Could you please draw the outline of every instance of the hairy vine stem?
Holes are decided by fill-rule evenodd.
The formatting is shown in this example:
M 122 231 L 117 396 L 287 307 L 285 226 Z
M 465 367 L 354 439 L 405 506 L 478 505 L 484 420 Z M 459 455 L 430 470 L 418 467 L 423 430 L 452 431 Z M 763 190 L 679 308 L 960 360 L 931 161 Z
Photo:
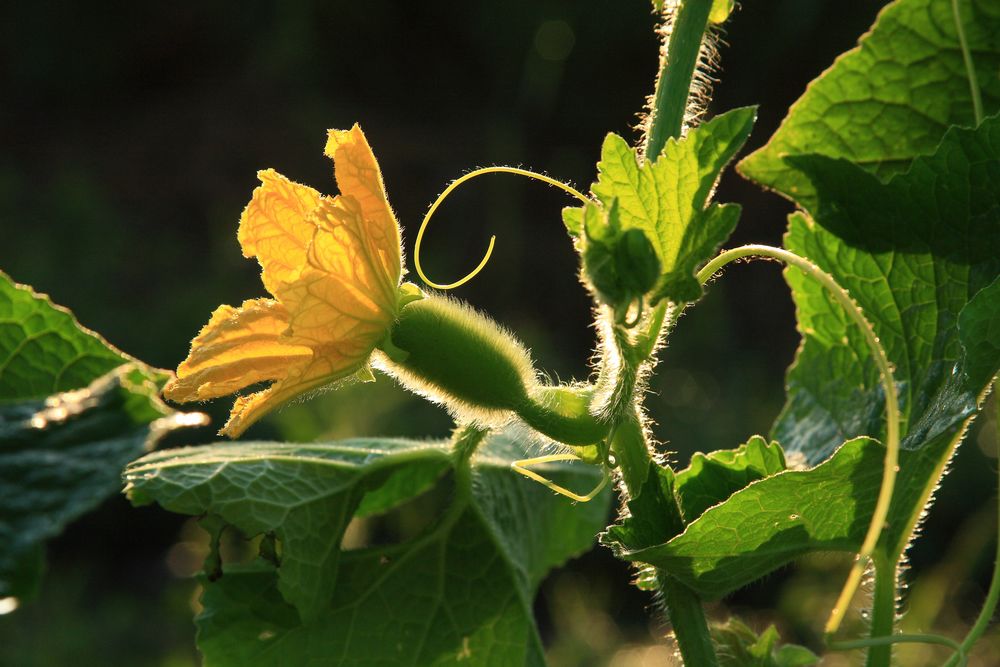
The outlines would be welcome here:
M 977 641 L 984 634 L 992 619 L 1000 598 L 1000 512 L 998 512 L 998 525 L 997 540 L 994 566 L 990 585 L 982 608 L 974 624 L 961 644 L 962 655 L 970 652 Z M 996 411 L 994 426 L 998 440 L 998 446 L 1000 446 L 1000 397 L 994 389 L 994 404 Z M 956 655 L 951 658 L 945 667 L 961 667 L 965 664 L 958 660 L 960 656 Z M 1000 484 L 998 484 L 998 500 L 1000 500 Z M 1000 377 L 995 377 L 993 381 L 995 386 Z
M 647 161 L 655 161 L 662 151 L 668 139 L 680 136 L 688 106 L 689 95 L 713 4 L 712 0 L 684 0 L 677 9 L 661 71 L 656 84 L 651 122 L 646 138 L 645 153 Z
M 691 87 L 708 24 L 713 0 L 682 0 L 679 4 L 656 85 L 653 106 L 645 140 L 645 160 L 655 162 L 669 138 L 680 137 L 689 101 Z M 634 498 L 646 480 L 650 465 L 656 465 L 642 427 L 642 413 L 634 398 L 634 386 L 639 376 L 639 367 L 652 355 L 663 328 L 666 307 L 661 305 L 652 314 L 648 330 L 632 346 L 616 332 L 614 344 L 618 347 L 625 364 L 631 365 L 627 373 L 621 373 L 632 386 L 615 388 L 615 393 L 630 398 L 627 405 L 618 406 L 612 416 L 613 448 L 620 467 L 628 496 Z M 671 623 L 676 641 L 685 665 L 701 667 L 716 667 L 718 663 L 702 604 L 697 595 L 662 571 L 657 571 L 657 585 Z

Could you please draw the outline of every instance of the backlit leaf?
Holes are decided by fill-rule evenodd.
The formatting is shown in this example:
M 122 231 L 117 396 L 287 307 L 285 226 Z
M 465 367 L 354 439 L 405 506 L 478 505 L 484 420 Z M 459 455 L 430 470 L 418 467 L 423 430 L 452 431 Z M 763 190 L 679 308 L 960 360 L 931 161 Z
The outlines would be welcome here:
M 437 479 L 453 488 L 453 459 L 449 443 L 396 440 L 360 440 L 311 445 L 248 443 L 184 449 L 151 455 L 131 465 L 125 474 L 134 502 L 156 502 L 175 512 L 218 516 L 247 534 L 270 533 L 276 535 L 282 559 L 277 567 L 263 559 L 244 565 L 228 564 L 217 581 L 205 582 L 204 611 L 198 618 L 199 644 L 208 667 L 306 664 L 316 656 L 330 656 L 339 664 L 444 665 L 461 661 L 471 665 L 545 664 L 531 612 L 533 594 L 546 571 L 588 548 L 606 520 L 608 493 L 587 504 L 573 504 L 509 470 L 511 461 L 524 455 L 520 445 L 509 436 L 491 437 L 474 458 L 471 491 L 455 495 L 449 508 L 421 535 L 395 545 L 340 552 L 340 537 L 357 508 L 384 509 L 429 487 Z M 581 489 L 596 483 L 601 473 L 592 466 L 548 465 L 544 475 Z

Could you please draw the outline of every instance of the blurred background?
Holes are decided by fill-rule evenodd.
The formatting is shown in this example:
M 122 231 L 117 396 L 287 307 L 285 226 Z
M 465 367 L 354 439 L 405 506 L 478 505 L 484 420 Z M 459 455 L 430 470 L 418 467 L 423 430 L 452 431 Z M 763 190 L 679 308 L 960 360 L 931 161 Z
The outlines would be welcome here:
M 265 167 L 332 194 L 332 165 L 322 153 L 326 129 L 362 125 L 381 165 L 391 202 L 403 226 L 407 254 L 424 210 L 449 181 L 477 165 L 521 165 L 586 188 L 593 179 L 601 140 L 611 130 L 637 142 L 636 125 L 658 65 L 649 1 L 563 0 L 451 3 L 263 2 L 75 3 L 40 0 L 3 4 L 0 14 L 0 270 L 50 296 L 118 347 L 154 365 L 174 369 L 215 306 L 264 295 L 256 263 L 242 258 L 235 236 L 239 216 Z M 198 664 L 191 621 L 204 538 L 191 522 L 155 508 L 133 509 L 119 496 L 79 522 L 49 546 L 49 574 L 39 599 L 0 619 L 0 666 L 186 667 Z M 594 343 L 587 296 L 576 280 L 577 260 L 560 221 L 560 208 L 574 203 L 552 187 L 499 174 L 464 185 L 441 209 L 426 239 L 424 263 L 430 277 L 445 283 L 478 263 L 491 234 L 498 235 L 495 255 L 481 276 L 455 292 L 514 331 L 553 378 L 585 380 Z M 692 452 L 734 447 L 754 433 L 766 433 L 782 402 L 783 375 L 798 342 L 788 292 L 774 264 L 734 266 L 682 320 L 666 349 L 647 401 L 662 447 L 682 467 Z M 776 0 L 741 4 L 726 27 L 710 113 L 757 103 L 761 114 L 747 149 L 762 145 L 804 87 L 865 32 L 883 1 Z M 959 635 L 976 613 L 988 582 L 996 514 L 994 426 L 980 423 L 962 447 L 910 554 L 904 628 Z M 663 665 L 671 658 L 650 596 L 630 586 L 630 571 L 598 548 L 551 575 L 535 606 L 553 667 Z M 362 435 L 446 436 L 448 416 L 383 379 L 290 407 L 264 420 L 249 437 L 310 441 Z M 844 558 L 829 554 L 788 567 L 710 610 L 717 620 L 737 612 L 758 631 L 775 622 L 785 639 L 813 646 L 847 568 Z M 722 179 L 718 199 L 742 203 L 745 213 L 731 243 L 779 243 L 790 204 L 729 173 Z M 947 653 L 921 646 L 900 651 L 902 665 L 939 665 Z M 1000 645 L 995 634 L 983 641 L 978 665 L 1000 664 Z M 231 404 L 225 398 L 206 407 L 218 425 Z M 185 443 L 213 440 L 212 428 L 185 434 Z M 829 656 L 826 665 L 849 665 L 857 656 Z

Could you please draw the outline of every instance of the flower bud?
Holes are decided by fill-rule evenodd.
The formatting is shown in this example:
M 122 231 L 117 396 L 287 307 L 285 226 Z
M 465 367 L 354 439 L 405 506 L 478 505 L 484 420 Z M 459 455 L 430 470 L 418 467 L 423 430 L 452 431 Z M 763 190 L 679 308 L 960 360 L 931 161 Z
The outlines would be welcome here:
M 640 229 L 634 228 L 622 230 L 619 218 L 617 200 L 613 200 L 610 206 L 604 211 L 593 204 L 588 204 L 583 211 L 583 229 L 582 250 L 584 271 L 600 300 L 616 310 L 626 309 L 635 300 L 640 298 L 653 288 L 660 274 L 660 263 L 653 246 L 646 234 Z

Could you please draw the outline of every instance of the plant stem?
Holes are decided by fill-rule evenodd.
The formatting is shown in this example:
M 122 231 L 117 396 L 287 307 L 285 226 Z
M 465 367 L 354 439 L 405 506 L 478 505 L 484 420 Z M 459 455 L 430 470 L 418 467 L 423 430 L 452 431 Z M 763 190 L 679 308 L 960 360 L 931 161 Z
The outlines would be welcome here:
M 646 137 L 645 156 L 648 161 L 655 162 L 669 138 L 679 138 L 683 126 L 693 76 L 698 60 L 713 0 L 682 0 L 676 14 L 668 42 L 666 55 L 662 58 L 660 75 L 657 80 L 650 124 Z
M 980 89 L 974 64 L 968 44 L 960 11 L 959 0 L 951 0 L 951 6 L 957 34 L 969 83 L 973 106 L 975 125 L 978 126 L 982 123 L 984 115 Z
M 991 583 L 983 606 L 974 624 L 961 644 L 963 652 L 968 654 L 978 640 L 984 633 L 988 627 L 1000 600 L 1000 512 L 998 512 L 998 530 L 995 560 Z M 996 415 L 995 428 L 998 438 L 1000 438 L 1000 394 L 995 394 L 993 399 L 997 413 Z M 953 656 L 945 667 L 952 667 L 958 665 L 957 656 Z M 998 488 L 998 498 L 1000 498 L 1000 488 Z M 999 380 L 995 377 L 994 384 Z
M 872 604 L 871 617 L 870 638 L 891 637 L 896 619 L 896 606 L 897 572 L 896 563 L 890 560 L 881 554 L 876 554 L 873 560 L 875 565 L 874 592 Z M 892 654 L 892 643 L 872 646 L 867 656 L 866 667 L 890 667 Z
M 667 609 L 676 640 L 681 653 L 684 665 L 691 667 L 713 667 L 718 664 L 717 659 L 701 601 L 697 594 L 662 570 L 657 569 L 657 583 Z
M 700 53 L 713 0 L 681 0 L 661 64 L 645 145 L 645 159 L 652 162 L 660 155 L 668 138 L 680 136 L 687 107 L 691 84 Z M 649 477 L 650 467 L 656 465 L 642 427 L 641 408 L 635 403 L 634 392 L 640 368 L 653 352 L 663 324 L 666 307 L 662 306 L 654 312 L 649 331 L 633 347 L 628 340 L 628 333 L 616 329 L 614 342 L 622 359 L 611 398 L 609 419 L 612 429 L 612 446 L 629 498 L 636 498 Z M 716 667 L 718 663 L 701 603 L 695 593 L 661 571 L 657 570 L 658 587 L 664 601 L 684 663 L 690 667 Z M 670 539 L 676 531 L 675 527 L 667 526 L 666 518 L 647 517 L 663 521 L 663 539 Z M 677 503 L 676 498 L 668 498 L 669 502 Z
M 648 477 L 649 468 L 651 457 L 637 414 L 625 415 L 614 431 L 611 445 L 627 492 L 630 498 L 636 497 Z
M 657 582 L 684 664 L 690 667 L 716 667 L 718 662 L 701 601 L 695 593 L 662 570 L 657 569 Z M 651 465 L 657 465 L 651 460 L 650 450 L 636 411 L 624 418 L 615 432 L 612 445 L 629 497 L 636 498 L 648 478 Z M 663 540 L 672 537 L 675 530 L 664 517 L 643 517 L 653 521 L 662 521 Z

